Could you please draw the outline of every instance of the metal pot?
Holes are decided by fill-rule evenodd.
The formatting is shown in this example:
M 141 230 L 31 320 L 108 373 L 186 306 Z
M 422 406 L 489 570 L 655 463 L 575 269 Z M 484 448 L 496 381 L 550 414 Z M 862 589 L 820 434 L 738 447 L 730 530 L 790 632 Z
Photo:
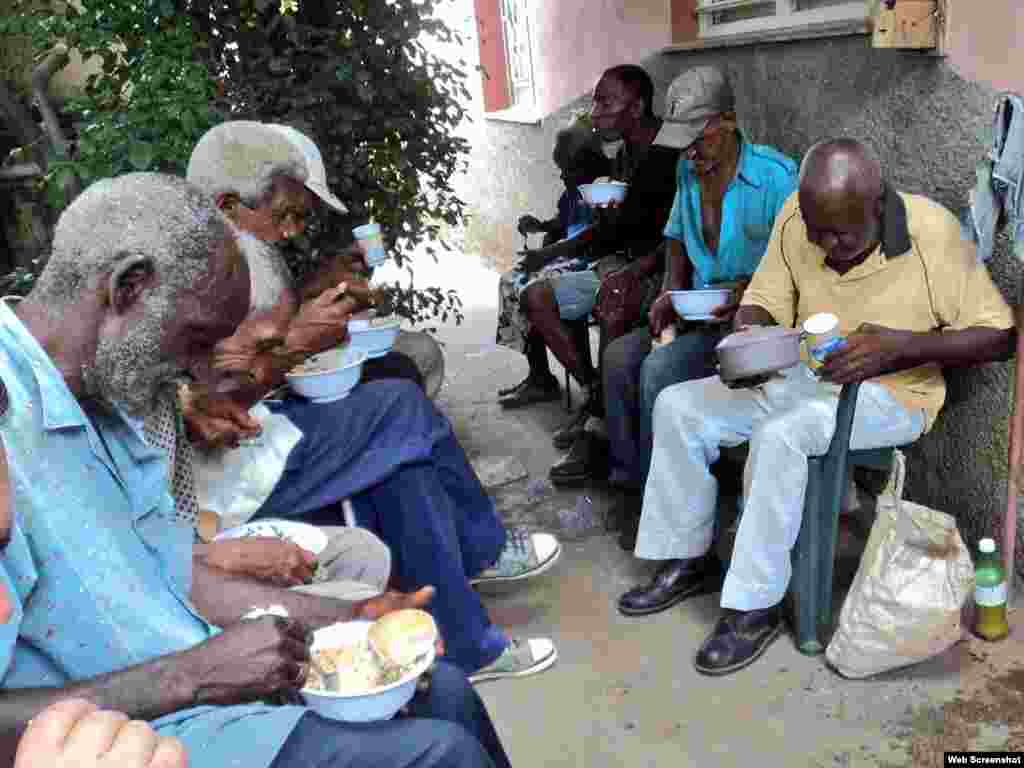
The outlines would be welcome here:
M 717 345 L 716 350 L 720 366 L 720 376 L 725 382 L 749 378 L 779 371 L 797 364 L 801 358 L 801 341 L 804 335 L 799 329 L 785 328 L 778 326 L 763 326 L 749 329 L 729 335 Z

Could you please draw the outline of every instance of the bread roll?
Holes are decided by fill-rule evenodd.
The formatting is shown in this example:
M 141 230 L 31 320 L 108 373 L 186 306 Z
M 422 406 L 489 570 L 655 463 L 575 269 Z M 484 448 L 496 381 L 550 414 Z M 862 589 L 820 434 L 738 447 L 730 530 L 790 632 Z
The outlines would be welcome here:
M 432 616 L 423 610 L 415 609 L 404 609 L 387 614 L 379 619 L 370 627 L 368 635 L 371 648 L 387 662 L 400 666 L 410 665 L 429 651 L 434 645 L 438 637 L 438 631 Z

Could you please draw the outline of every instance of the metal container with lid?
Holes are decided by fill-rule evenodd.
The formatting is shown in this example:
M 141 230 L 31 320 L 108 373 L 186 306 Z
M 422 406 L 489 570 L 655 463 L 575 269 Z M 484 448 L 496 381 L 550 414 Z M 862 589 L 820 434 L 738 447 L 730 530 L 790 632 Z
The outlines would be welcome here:
M 720 366 L 720 377 L 726 381 L 734 381 L 776 372 L 800 363 L 800 346 L 803 335 L 801 330 L 776 326 L 762 326 L 747 329 L 727 336 L 717 345 L 716 350 Z

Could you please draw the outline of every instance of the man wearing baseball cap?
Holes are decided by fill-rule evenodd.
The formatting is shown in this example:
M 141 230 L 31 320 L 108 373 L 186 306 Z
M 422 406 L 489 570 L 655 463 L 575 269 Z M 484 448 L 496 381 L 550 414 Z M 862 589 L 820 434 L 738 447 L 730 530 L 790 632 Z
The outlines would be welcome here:
M 605 391 L 614 484 L 624 489 L 617 515 L 623 549 L 633 550 L 653 441 L 652 413 L 658 393 L 669 385 L 714 374 L 714 349 L 736 310 L 744 288 L 763 256 L 776 214 L 796 185 L 796 163 L 775 149 L 747 141 L 738 129 L 733 90 L 726 74 L 719 68 L 704 65 L 687 70 L 673 81 L 667 95 L 666 116 L 654 143 L 681 150 L 674 206 L 664 233 L 666 240 L 666 271 L 662 291 L 649 313 L 649 325 L 610 344 L 605 360 Z M 648 585 L 629 591 L 620 601 L 620 611 L 629 615 L 652 613 L 677 602 L 684 574 L 666 565 Z M 689 321 L 676 317 L 668 291 L 730 286 L 734 290 L 731 302 L 717 309 L 713 320 Z M 639 556 L 656 559 L 658 553 L 644 551 Z
M 245 377 L 223 403 L 222 392 L 181 397 L 181 417 L 202 449 L 238 443 L 240 438 L 260 438 L 242 451 L 217 451 L 213 461 L 196 461 L 196 493 L 190 494 L 187 480 L 177 484 L 176 502 L 196 496 L 195 504 L 235 524 L 252 518 L 282 517 L 335 527 L 343 520 L 374 532 L 391 549 L 391 579 L 396 583 L 428 583 L 437 588 L 438 599 L 430 607 L 445 639 L 447 657 L 475 680 L 524 677 L 552 666 L 558 654 L 548 638 L 511 637 L 492 623 L 473 584 L 525 580 L 551 568 L 562 550 L 555 536 L 505 526 L 474 472 L 449 423 L 417 385 L 394 378 L 364 382 L 342 400 L 323 404 L 292 397 L 255 406 L 269 411 L 257 424 L 246 409 L 283 382 L 285 372 L 304 357 L 341 343 L 353 305 L 341 285 L 299 302 L 275 244 L 302 231 L 312 197 L 309 180 L 318 181 L 319 151 L 311 157 L 308 140 L 295 142 L 292 131 L 253 121 L 232 121 L 212 128 L 198 143 L 189 162 L 188 179 L 212 196 L 250 247 L 250 263 L 271 262 L 271 269 L 254 269 L 251 313 L 232 336 L 218 344 L 212 363 L 218 373 Z M 251 569 L 254 564 L 230 553 L 216 555 L 222 570 Z M 353 547 L 353 556 L 364 562 L 373 553 Z M 201 553 L 208 561 L 219 542 L 214 542 Z M 365 569 L 377 572 L 380 563 L 365 562 Z M 222 428 L 219 441 L 209 435 Z

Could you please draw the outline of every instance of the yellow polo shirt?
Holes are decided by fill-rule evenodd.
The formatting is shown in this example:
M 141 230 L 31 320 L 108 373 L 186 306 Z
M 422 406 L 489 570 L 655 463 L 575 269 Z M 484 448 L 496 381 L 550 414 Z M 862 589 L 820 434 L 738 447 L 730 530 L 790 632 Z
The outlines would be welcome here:
M 977 262 L 975 245 L 962 237 L 959 221 L 946 208 L 924 197 L 888 190 L 885 198 L 882 244 L 863 262 L 842 276 L 825 265 L 825 251 L 808 241 L 796 193 L 790 196 L 777 217 L 767 249 L 741 304 L 765 308 L 781 326 L 796 327 L 813 314 L 828 311 L 838 316 L 843 335 L 853 332 L 864 322 L 916 333 L 982 327 L 1004 330 L 1014 325 L 1013 313 L 992 281 L 986 266 Z M 896 399 L 910 409 L 925 409 L 929 429 L 944 403 L 946 387 L 939 365 L 928 364 L 872 379 L 888 388 Z

